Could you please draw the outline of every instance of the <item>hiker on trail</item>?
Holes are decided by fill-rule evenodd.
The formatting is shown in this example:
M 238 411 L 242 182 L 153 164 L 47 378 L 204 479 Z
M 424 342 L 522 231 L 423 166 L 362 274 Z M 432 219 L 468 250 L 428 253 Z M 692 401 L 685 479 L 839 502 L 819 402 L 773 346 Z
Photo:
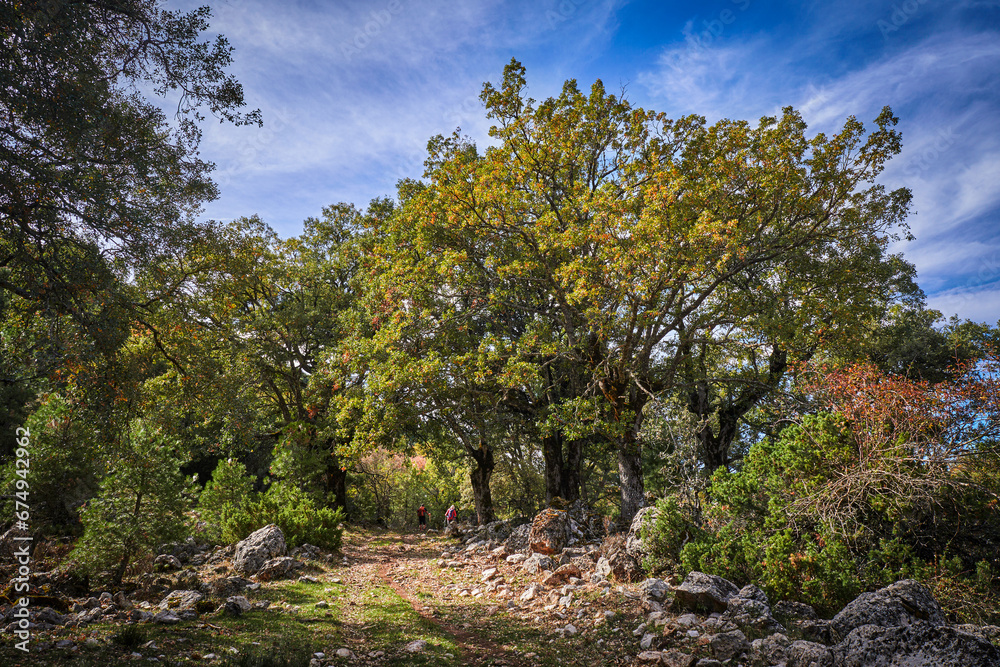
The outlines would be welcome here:
M 422 531 L 426 531 L 427 525 L 427 520 L 428 512 L 424 505 L 421 505 L 417 511 L 419 526 Z
M 457 511 L 454 505 L 451 505 L 448 509 L 445 514 L 445 518 L 448 524 L 451 525 L 457 522 Z

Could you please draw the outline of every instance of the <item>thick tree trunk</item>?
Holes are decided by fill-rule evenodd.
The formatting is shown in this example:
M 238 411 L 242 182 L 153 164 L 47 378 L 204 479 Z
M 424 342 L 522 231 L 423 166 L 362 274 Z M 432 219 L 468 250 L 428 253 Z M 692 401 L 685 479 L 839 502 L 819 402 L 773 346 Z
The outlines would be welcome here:
M 335 507 L 343 508 L 346 513 L 346 488 L 347 472 L 343 469 L 337 456 L 331 453 L 327 463 L 325 478 L 325 484 L 327 493 L 334 496 Z
M 490 486 L 490 481 L 495 465 L 493 449 L 485 445 L 481 445 L 479 449 L 469 452 L 477 464 L 470 475 L 477 515 L 477 523 L 484 524 L 494 521 L 495 517 Z
M 580 498 L 584 440 L 577 439 L 567 443 L 565 450 L 565 462 L 561 482 L 561 495 L 567 502 L 574 502 Z
M 619 473 L 620 477 L 621 503 L 620 513 L 622 522 L 630 522 L 634 516 L 644 504 L 645 498 L 644 483 L 641 460 L 641 451 L 638 443 L 627 440 L 619 443 L 617 449 Z
M 553 498 L 558 497 L 570 502 L 577 500 L 580 496 L 582 462 L 583 458 L 583 440 L 576 440 L 565 442 L 561 432 L 543 438 L 542 446 L 545 463 L 546 505 L 551 505 Z
M 547 506 L 551 505 L 554 498 L 562 493 L 562 472 L 563 466 L 562 455 L 561 434 L 557 433 L 546 436 L 542 439 L 542 447 L 545 464 L 545 500 Z
M 698 417 L 701 423 L 695 435 L 701 449 L 702 458 L 709 474 L 721 467 L 728 469 L 732 461 L 732 447 L 739 433 L 740 421 L 746 413 L 755 407 L 770 394 L 777 390 L 788 364 L 786 352 L 775 346 L 769 358 L 768 374 L 757 382 L 749 384 L 738 393 L 719 400 L 713 399 L 712 390 L 707 381 L 699 381 L 689 395 L 687 409 Z M 717 419 L 719 432 L 714 432 L 709 418 L 714 413 Z

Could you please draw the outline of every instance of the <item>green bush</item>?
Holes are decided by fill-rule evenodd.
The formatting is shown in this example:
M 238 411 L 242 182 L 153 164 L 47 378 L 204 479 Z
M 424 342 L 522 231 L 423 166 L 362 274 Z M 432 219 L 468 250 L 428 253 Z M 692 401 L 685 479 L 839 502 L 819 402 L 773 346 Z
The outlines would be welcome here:
M 644 561 L 645 568 L 653 573 L 673 568 L 680 563 L 682 549 L 690 543 L 704 541 L 704 530 L 699 527 L 690 509 L 683 508 L 676 497 L 666 497 L 658 502 L 654 521 L 645 521 L 642 527 L 642 538 L 646 554 Z
M 276 480 L 264 494 L 253 492 L 253 481 L 241 463 L 228 460 L 219 463 L 210 482 L 206 486 L 199 501 L 202 518 L 212 526 L 211 530 L 225 543 L 235 543 L 257 529 L 273 523 L 281 529 L 288 544 L 292 547 L 307 543 L 333 550 L 340 548 L 342 533 L 340 526 L 344 519 L 343 511 L 322 506 L 311 496 L 292 483 Z
M 80 514 L 85 530 L 71 554 L 71 560 L 84 572 L 95 573 L 111 568 L 113 583 L 120 583 L 129 565 L 144 556 L 151 555 L 154 546 L 182 538 L 186 532 L 184 515 L 190 504 L 188 497 L 193 483 L 179 471 L 185 459 L 178 453 L 178 444 L 157 430 L 149 428 L 139 419 L 130 424 L 117 450 L 107 463 L 108 473 L 101 482 L 98 495 L 89 501 Z
M 813 605 L 821 612 L 835 612 L 862 591 L 874 589 L 906 577 L 926 582 L 956 617 L 985 619 L 966 601 L 975 593 L 995 596 L 990 562 L 961 556 L 952 549 L 971 540 L 968 518 L 980 515 L 981 496 L 955 494 L 956 485 L 942 483 L 930 488 L 936 514 L 928 521 L 923 498 L 886 497 L 875 484 L 886 474 L 911 475 L 917 484 L 926 479 L 920 465 L 899 466 L 895 451 L 873 452 L 863 463 L 858 461 L 858 450 L 844 418 L 834 413 L 804 417 L 802 423 L 785 429 L 777 440 L 758 443 L 752 447 L 738 472 L 716 471 L 700 522 L 671 498 L 660 502 L 658 519 L 651 524 L 647 541 L 647 569 L 697 570 L 723 576 L 739 584 L 755 582 L 774 599 L 799 600 Z M 836 486 L 851 477 L 851 495 L 838 498 Z M 952 528 L 947 541 L 938 538 L 942 525 Z
M 54 527 L 61 530 L 78 531 L 79 508 L 98 491 L 100 478 L 103 473 L 100 464 L 100 445 L 96 442 L 79 405 L 57 393 L 44 395 L 37 408 L 29 417 L 24 425 L 30 433 L 28 446 L 30 466 L 25 474 L 30 497 L 32 523 L 37 527 Z M 2 495 L 13 499 L 19 477 L 16 466 L 16 459 L 12 459 L 2 470 Z M 3 516 L 8 517 L 14 514 L 13 500 L 3 504 Z

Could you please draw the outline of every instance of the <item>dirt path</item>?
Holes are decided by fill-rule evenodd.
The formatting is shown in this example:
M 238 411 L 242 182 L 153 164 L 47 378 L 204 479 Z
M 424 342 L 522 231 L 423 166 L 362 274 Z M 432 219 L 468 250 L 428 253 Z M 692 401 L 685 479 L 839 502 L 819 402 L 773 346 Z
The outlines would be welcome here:
M 611 650 L 606 626 L 594 626 L 592 619 L 603 612 L 603 606 L 596 602 L 586 602 L 583 607 L 593 604 L 585 618 L 537 600 L 531 603 L 519 602 L 519 594 L 535 580 L 499 556 L 484 552 L 455 555 L 456 543 L 419 534 L 405 535 L 382 533 L 344 547 L 354 575 L 388 588 L 412 610 L 435 634 L 448 637 L 457 650 L 453 664 L 525 667 L 543 664 L 583 665 L 632 663 L 631 656 L 624 662 L 618 648 Z M 504 597 L 486 592 L 481 573 L 495 567 L 499 578 L 513 591 Z M 574 623 L 579 634 L 566 634 L 563 628 Z M 442 551 L 450 545 L 453 553 L 442 559 Z
M 512 665 L 518 665 L 516 658 L 510 655 L 498 645 L 482 637 L 481 633 L 470 630 L 466 630 L 443 621 L 430 612 L 428 606 L 419 602 L 413 595 L 411 591 L 390 575 L 388 564 L 384 564 L 379 569 L 380 578 L 402 598 L 409 603 L 416 613 L 426 621 L 452 637 L 460 647 L 462 651 L 461 659 L 463 664 L 480 664 L 482 656 L 493 656 L 490 663 L 499 665 L 494 658 L 502 654 L 508 663 Z

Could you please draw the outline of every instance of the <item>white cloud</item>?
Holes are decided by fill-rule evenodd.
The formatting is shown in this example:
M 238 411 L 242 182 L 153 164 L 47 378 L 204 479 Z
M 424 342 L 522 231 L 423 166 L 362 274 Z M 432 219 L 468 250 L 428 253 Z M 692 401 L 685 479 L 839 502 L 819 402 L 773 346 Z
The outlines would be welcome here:
M 980 288 L 962 288 L 950 290 L 933 295 L 928 298 L 928 307 L 941 311 L 944 316 L 949 317 L 957 314 L 960 318 L 995 325 L 1000 324 L 1000 286 L 991 286 Z

